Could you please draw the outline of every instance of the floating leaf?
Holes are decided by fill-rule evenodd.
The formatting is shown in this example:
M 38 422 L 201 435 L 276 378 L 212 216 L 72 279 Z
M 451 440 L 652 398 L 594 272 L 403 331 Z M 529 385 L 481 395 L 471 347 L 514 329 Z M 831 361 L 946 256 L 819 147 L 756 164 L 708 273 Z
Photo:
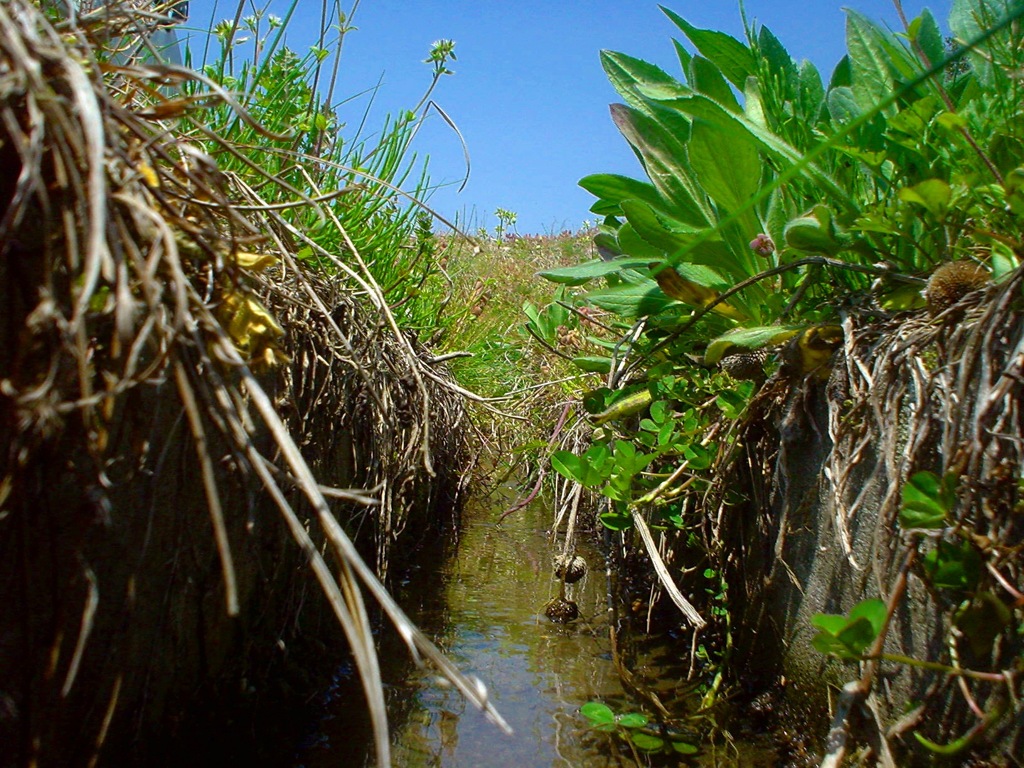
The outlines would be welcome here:
M 615 716 L 613 711 L 606 705 L 600 702 L 592 701 L 586 703 L 581 707 L 580 712 L 591 724 L 597 730 L 607 732 L 616 730 Z
M 640 731 L 630 733 L 630 737 L 635 746 L 645 751 L 661 751 L 665 746 L 665 741 L 660 737 Z
M 675 741 L 674 739 L 671 743 L 672 749 L 679 754 L 690 755 L 696 754 L 700 751 L 697 746 L 684 741 Z
M 649 723 L 649 719 L 644 715 L 640 713 L 627 713 L 620 715 L 617 719 L 617 724 L 623 727 L 632 729 L 645 727 Z

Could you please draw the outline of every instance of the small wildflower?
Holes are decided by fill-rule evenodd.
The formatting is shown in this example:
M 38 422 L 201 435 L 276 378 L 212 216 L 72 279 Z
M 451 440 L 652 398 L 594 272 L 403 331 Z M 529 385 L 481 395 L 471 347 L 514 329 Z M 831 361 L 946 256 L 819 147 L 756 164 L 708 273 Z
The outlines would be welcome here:
M 771 256 L 775 251 L 775 244 L 768 235 L 764 233 L 760 233 L 754 239 L 750 241 L 749 245 L 750 249 L 760 256 L 767 258 Z

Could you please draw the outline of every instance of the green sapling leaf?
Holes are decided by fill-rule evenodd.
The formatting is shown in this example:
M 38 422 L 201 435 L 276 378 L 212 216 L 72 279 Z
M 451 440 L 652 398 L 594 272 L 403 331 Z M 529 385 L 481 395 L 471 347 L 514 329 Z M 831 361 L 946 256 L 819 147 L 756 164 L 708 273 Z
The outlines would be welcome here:
M 638 728 L 643 728 L 648 724 L 649 720 L 646 716 L 640 713 L 625 713 L 617 717 L 617 722 L 621 727 L 633 729 Z
M 655 735 L 640 731 L 630 733 L 630 737 L 635 746 L 642 750 L 649 752 L 659 751 L 664 749 L 665 743 L 663 739 Z

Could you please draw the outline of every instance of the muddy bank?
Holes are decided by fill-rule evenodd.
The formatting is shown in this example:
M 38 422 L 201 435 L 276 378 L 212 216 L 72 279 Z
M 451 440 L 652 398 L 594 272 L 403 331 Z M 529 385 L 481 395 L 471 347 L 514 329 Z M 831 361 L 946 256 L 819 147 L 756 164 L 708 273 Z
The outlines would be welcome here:
M 353 647 L 367 668 L 373 632 L 361 590 L 383 592 L 367 561 L 383 573 L 405 544 L 450 522 L 465 469 L 461 401 L 426 351 L 400 330 L 370 275 L 357 284 L 301 266 L 276 221 L 235 205 L 243 191 L 211 162 L 196 163 L 197 147 L 176 137 L 151 110 L 165 83 L 156 65 L 100 66 L 94 44 L 117 31 L 135 35 L 141 22 L 126 5 L 60 31 L 28 0 L 0 3 L 0 68 L 7 74 L 0 104 L 0 604 L 0 764 L 37 766 L 201 764 L 233 760 L 277 765 L 292 715 Z
M 1022 620 L 1020 543 L 1024 529 L 1020 508 L 1021 420 L 1024 324 L 1015 300 L 1022 279 L 1019 272 L 1000 287 L 976 295 L 954 315 L 933 319 L 921 312 L 862 328 L 847 323 L 847 345 L 828 382 L 793 387 L 759 423 L 747 431 L 749 462 L 735 477 L 760 504 L 733 511 L 723 529 L 732 580 L 741 585 L 733 605 L 737 658 L 736 675 L 755 691 L 767 691 L 784 719 L 802 723 L 817 754 L 855 754 L 875 765 L 894 758 L 901 765 L 927 764 L 937 756 L 918 737 L 948 749 L 955 762 L 980 756 L 996 765 L 1019 765 L 1024 749 L 1024 715 L 1018 706 L 1022 685 L 1020 624 Z M 811 644 L 819 630 L 813 623 L 816 614 L 846 615 L 858 602 L 881 598 L 891 615 L 879 653 L 904 657 L 859 665 L 824 655 Z M 901 523 L 902 488 L 922 470 L 947 478 L 953 490 L 946 515 L 932 530 L 914 532 Z M 981 674 L 961 678 L 958 667 Z

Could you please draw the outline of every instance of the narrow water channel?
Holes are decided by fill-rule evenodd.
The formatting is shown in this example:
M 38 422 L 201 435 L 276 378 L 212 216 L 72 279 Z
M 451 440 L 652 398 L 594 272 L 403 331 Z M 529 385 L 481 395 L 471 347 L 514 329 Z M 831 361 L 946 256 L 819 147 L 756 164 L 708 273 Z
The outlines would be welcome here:
M 544 766 L 603 768 L 614 766 L 694 764 L 640 755 L 640 763 L 627 743 L 591 728 L 579 709 L 589 701 L 602 701 L 619 713 L 638 709 L 627 695 L 612 658 L 604 558 L 594 542 L 581 535 L 577 550 L 592 567 L 582 581 L 567 587 L 580 608 L 580 618 L 568 624 L 555 624 L 544 615 L 544 605 L 560 591 L 550 563 L 556 550 L 549 537 L 551 510 L 540 500 L 496 523 L 510 499 L 493 497 L 467 505 L 457 542 L 437 573 L 437 561 L 412 568 L 396 593 L 410 616 L 467 674 L 475 675 L 486 685 L 497 708 L 516 732 L 512 737 L 502 733 L 429 670 L 416 668 L 401 645 L 382 638 L 381 660 L 389 710 L 394 765 L 445 768 L 532 768 Z M 353 725 L 353 710 L 365 707 L 360 694 L 355 690 L 332 698 L 311 742 L 300 752 L 298 767 L 370 766 L 374 763 L 366 724 Z M 671 707 L 693 693 L 685 682 L 686 662 L 670 635 L 633 632 L 629 650 L 631 673 L 657 689 L 660 699 Z M 755 760 L 744 765 L 773 765 Z

